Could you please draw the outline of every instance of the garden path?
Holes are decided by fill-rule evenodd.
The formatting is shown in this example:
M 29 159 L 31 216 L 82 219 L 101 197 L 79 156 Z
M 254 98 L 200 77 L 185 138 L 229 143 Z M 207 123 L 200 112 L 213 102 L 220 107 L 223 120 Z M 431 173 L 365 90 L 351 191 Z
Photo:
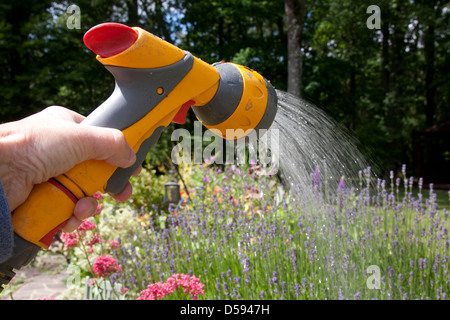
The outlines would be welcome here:
M 64 265 L 64 261 L 61 261 L 61 257 L 50 256 L 41 258 L 38 265 L 28 265 L 17 271 L 17 277 L 24 279 L 24 284 L 19 287 L 12 292 L 12 296 L 14 300 L 48 300 L 57 299 L 60 294 L 67 289 L 67 288 L 63 281 L 68 275 L 66 269 L 61 267 Z M 10 295 L 5 295 L 0 298 L 2 300 L 11 300 Z

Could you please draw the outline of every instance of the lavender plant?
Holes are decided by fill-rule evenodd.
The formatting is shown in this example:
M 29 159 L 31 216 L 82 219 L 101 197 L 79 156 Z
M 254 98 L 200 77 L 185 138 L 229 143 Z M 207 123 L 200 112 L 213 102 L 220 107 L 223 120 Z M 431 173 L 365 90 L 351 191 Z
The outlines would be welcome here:
M 204 285 L 205 294 L 198 299 L 438 299 L 446 300 L 449 293 L 449 221 L 447 208 L 438 208 L 433 185 L 426 195 L 420 179 L 417 194 L 413 195 L 414 179 L 407 176 L 403 167 L 397 178 L 393 171 L 389 181 L 375 180 L 370 176 L 370 168 L 359 173 L 359 188 L 350 188 L 345 176 L 341 180 L 337 190 L 329 190 L 323 196 L 324 188 L 317 188 L 316 202 L 301 198 L 302 186 L 287 190 L 272 177 L 259 175 L 256 166 L 244 171 L 239 167 L 231 166 L 220 169 L 203 165 L 185 168 L 184 174 L 190 185 L 190 201 L 184 200 L 178 206 L 169 208 L 158 220 L 154 214 L 145 216 L 147 221 L 118 239 L 120 245 L 115 249 L 114 258 L 122 265 L 122 272 L 114 275 L 110 278 L 128 289 L 128 297 L 136 297 L 148 284 L 163 281 L 175 273 L 184 273 L 197 276 Z M 316 173 L 314 185 L 323 185 Z M 163 228 L 160 223 L 161 218 L 165 221 Z

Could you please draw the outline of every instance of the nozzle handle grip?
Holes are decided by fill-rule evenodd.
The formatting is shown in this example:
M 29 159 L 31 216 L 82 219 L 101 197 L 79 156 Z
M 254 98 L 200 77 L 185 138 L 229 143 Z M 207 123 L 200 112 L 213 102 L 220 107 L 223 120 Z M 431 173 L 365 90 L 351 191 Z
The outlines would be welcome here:
M 115 78 L 115 89 L 111 96 L 88 116 L 83 122 L 83 124 L 120 129 L 124 132 L 151 112 L 183 79 L 192 68 L 194 61 L 193 55 L 187 52 L 185 57 L 176 63 L 164 67 L 149 69 L 139 69 L 111 66 L 105 66 Z M 156 144 L 165 126 L 156 126 L 154 130 L 150 129 L 156 125 L 159 119 L 154 119 L 154 123 L 148 123 L 149 131 L 137 137 L 126 137 L 128 142 L 136 150 L 136 161 L 134 165 L 128 168 L 117 168 L 107 182 L 105 192 L 116 194 L 122 191 L 134 171 L 144 160 L 151 147 Z

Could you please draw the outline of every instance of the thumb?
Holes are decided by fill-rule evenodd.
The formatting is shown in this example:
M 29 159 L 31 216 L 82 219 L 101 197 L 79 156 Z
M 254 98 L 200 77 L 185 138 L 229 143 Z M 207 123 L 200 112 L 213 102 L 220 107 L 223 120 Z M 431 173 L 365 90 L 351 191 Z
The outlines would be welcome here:
M 80 162 L 88 159 L 103 160 L 113 166 L 125 168 L 132 166 L 136 160 L 136 156 L 134 150 L 129 146 L 123 133 L 117 129 L 91 126 L 81 124 L 79 125 L 85 127 L 80 132 L 79 139 L 81 154 Z

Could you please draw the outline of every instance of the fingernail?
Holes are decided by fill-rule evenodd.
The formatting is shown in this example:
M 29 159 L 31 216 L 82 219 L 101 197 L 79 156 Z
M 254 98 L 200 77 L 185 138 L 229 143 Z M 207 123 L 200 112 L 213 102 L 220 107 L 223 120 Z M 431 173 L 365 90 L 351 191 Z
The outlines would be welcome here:
M 89 198 L 91 202 L 90 215 L 89 215 L 90 217 L 94 216 L 94 215 L 96 211 L 98 206 L 98 202 L 95 198 L 91 197 L 89 197 Z
M 128 160 L 129 166 L 133 165 L 136 161 L 136 155 L 133 149 L 130 146 L 130 152 Z

